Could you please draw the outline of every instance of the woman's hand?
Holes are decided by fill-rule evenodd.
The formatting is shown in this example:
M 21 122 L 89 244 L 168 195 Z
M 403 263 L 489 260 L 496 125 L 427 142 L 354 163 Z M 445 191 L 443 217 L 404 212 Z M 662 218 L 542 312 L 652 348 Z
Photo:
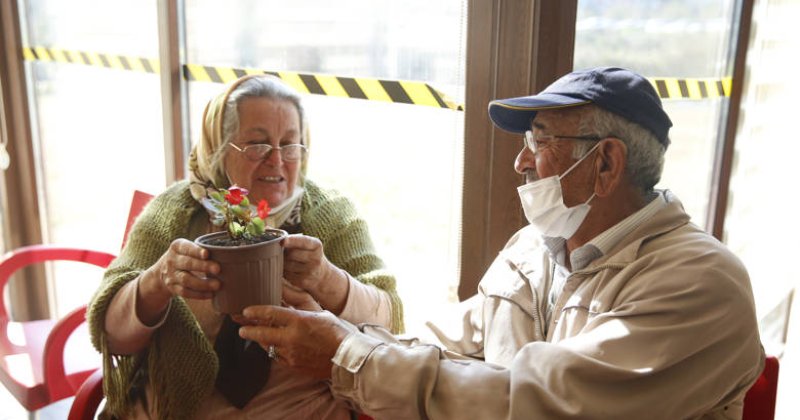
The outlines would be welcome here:
M 321 311 L 322 307 L 320 305 L 310 294 L 298 288 L 284 279 L 282 291 L 282 304 L 287 307 L 295 309 L 310 311 Z
M 180 296 L 193 299 L 210 299 L 219 288 L 221 284 L 218 280 L 206 277 L 216 275 L 220 269 L 219 264 L 208 259 L 209 255 L 207 250 L 186 239 L 176 239 L 156 263 L 143 273 L 139 280 L 139 299 L 137 299 L 137 313 L 143 322 L 158 320 L 173 296 Z
M 325 309 L 329 310 L 335 314 L 339 314 L 344 307 L 349 289 L 349 279 L 346 273 L 328 261 L 323 251 L 323 245 L 319 239 L 301 234 L 287 236 L 283 241 L 284 251 L 284 277 L 293 285 L 307 292 Z

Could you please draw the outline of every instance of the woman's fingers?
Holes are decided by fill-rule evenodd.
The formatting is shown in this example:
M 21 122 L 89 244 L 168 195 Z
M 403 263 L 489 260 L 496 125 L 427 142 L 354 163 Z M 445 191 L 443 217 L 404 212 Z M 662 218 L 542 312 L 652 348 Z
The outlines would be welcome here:
M 219 289 L 221 283 L 215 279 L 199 278 L 195 273 L 183 270 L 176 270 L 167 280 L 167 285 L 175 294 L 190 298 L 201 299 L 207 299 L 213 297 L 213 293 Z
M 318 286 L 319 281 L 323 280 L 326 275 L 329 271 L 329 263 L 324 254 L 322 244 L 318 238 L 302 235 L 291 235 L 284 240 L 284 277 L 295 285 L 304 289 L 310 291 Z
M 289 307 L 309 311 L 320 311 L 322 309 L 318 302 L 308 293 L 296 287 L 285 281 L 282 290 L 282 299 L 284 304 Z
M 158 271 L 163 282 L 171 294 L 196 299 L 209 299 L 220 287 L 220 281 L 209 277 L 219 273 L 220 268 L 218 263 L 209 259 L 208 251 L 192 242 L 185 239 L 177 239 L 171 243 L 168 250 L 159 261 L 160 267 Z
M 285 237 L 282 242 L 284 249 L 288 251 L 299 250 L 312 250 L 323 247 L 321 241 L 317 238 L 301 234 L 293 234 Z
M 177 239 L 171 243 L 169 252 L 174 255 L 174 260 L 172 264 L 176 270 L 181 270 L 201 272 L 212 274 L 217 274 L 219 271 L 219 264 L 212 260 L 209 260 L 209 254 L 207 250 L 192 242 L 185 239 Z

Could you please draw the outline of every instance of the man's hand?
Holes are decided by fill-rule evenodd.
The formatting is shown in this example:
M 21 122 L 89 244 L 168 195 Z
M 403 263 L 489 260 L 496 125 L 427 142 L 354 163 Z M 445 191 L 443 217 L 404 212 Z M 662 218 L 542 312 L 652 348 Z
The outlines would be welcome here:
M 338 318 L 329 312 L 308 312 L 274 306 L 264 305 L 245 308 L 243 312 L 245 326 L 239 329 L 240 336 L 245 339 L 256 341 L 267 351 L 273 345 L 277 361 L 320 379 L 331 379 L 332 359 L 341 343 L 350 331 Z

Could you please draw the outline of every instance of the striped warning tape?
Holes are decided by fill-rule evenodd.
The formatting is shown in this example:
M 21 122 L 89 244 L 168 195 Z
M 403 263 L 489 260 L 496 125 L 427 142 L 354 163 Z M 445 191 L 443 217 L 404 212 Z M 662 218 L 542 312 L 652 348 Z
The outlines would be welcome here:
M 243 69 L 228 67 L 214 67 L 191 64 L 185 64 L 184 69 L 184 78 L 190 81 L 201 81 L 221 83 L 227 83 L 247 74 L 269 74 L 279 77 L 300 92 L 320 95 L 373 100 L 378 101 L 428 106 L 458 110 L 463 110 L 463 106 L 450 100 L 441 92 L 424 82 L 384 80 L 369 78 L 357 78 L 318 74 L 287 72 L 275 72 L 252 69 Z
M 117 69 L 139 71 L 150 73 L 159 73 L 159 60 L 146 58 L 81 51 L 51 48 L 41 47 L 25 47 L 23 50 L 23 59 L 31 61 L 38 60 L 38 61 L 82 64 Z
M 280 78 L 300 92 L 312 94 L 427 106 L 463 111 L 463 105 L 454 102 L 441 92 L 424 82 L 387 80 L 368 78 L 356 78 L 319 74 L 288 72 L 276 72 L 253 69 L 185 64 L 183 68 L 183 75 L 186 80 L 225 83 L 231 82 L 244 75 L 253 74 L 270 74 Z M 22 56 L 27 60 L 82 64 L 116 69 L 140 71 L 151 73 L 159 73 L 159 60 L 137 57 L 40 47 L 25 47 Z
M 428 106 L 463 111 L 463 105 L 450 100 L 446 95 L 424 82 L 387 80 L 371 78 L 358 78 L 319 74 L 288 72 L 276 72 L 254 69 L 187 64 L 182 67 L 185 80 L 227 83 L 247 74 L 269 74 L 279 77 L 300 92 L 312 94 Z M 159 73 L 159 60 L 155 59 L 109 54 L 42 47 L 24 47 L 22 56 L 27 60 L 47 61 L 88 65 L 125 70 Z M 697 100 L 730 96 L 732 81 L 730 77 L 723 78 L 648 78 L 662 99 L 684 99 Z
M 694 78 L 690 79 L 684 78 L 647 78 L 656 89 L 660 97 L 664 99 L 689 99 L 696 100 L 710 98 L 726 97 L 730 96 L 732 84 L 732 80 L 729 76 L 724 78 Z

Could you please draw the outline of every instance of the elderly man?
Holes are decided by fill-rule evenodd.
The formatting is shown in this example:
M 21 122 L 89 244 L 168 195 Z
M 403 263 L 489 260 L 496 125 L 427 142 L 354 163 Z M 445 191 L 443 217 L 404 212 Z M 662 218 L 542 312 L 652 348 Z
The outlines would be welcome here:
M 278 361 L 330 380 L 334 396 L 350 401 L 355 409 L 378 418 L 583 418 L 618 419 L 741 418 L 743 397 L 762 369 L 763 359 L 749 278 L 741 262 L 722 244 L 690 222 L 679 201 L 670 191 L 653 189 L 660 179 L 671 123 L 650 83 L 638 74 L 620 68 L 598 68 L 569 73 L 537 95 L 490 102 L 489 115 L 498 128 L 525 135 L 514 166 L 527 180 L 518 190 L 528 224 L 514 235 L 483 277 L 476 295 L 460 304 L 460 327 L 456 332 L 433 327 L 440 342 L 437 346 L 397 339 L 375 326 L 351 327 L 327 312 L 308 312 L 276 307 L 250 307 L 244 313 L 254 325 L 241 328 L 240 335 L 273 349 Z

